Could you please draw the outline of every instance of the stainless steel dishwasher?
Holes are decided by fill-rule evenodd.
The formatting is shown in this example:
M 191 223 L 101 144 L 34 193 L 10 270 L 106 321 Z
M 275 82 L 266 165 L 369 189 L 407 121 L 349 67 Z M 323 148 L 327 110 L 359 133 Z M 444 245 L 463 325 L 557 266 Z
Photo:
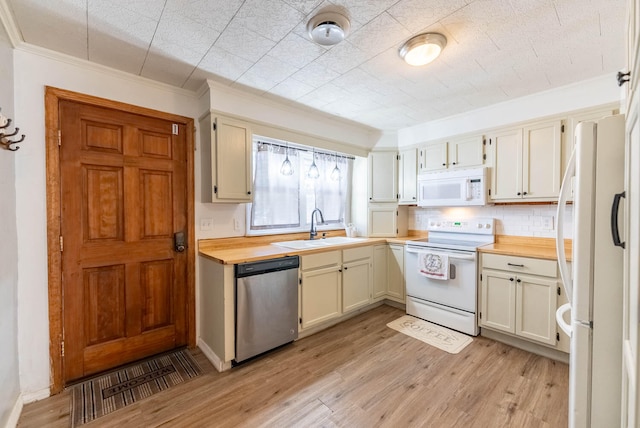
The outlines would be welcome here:
M 256 262 L 237 264 L 235 269 L 236 283 L 235 363 L 238 363 L 282 345 L 294 341 L 298 336 L 298 274 L 299 260 L 298 255 Z

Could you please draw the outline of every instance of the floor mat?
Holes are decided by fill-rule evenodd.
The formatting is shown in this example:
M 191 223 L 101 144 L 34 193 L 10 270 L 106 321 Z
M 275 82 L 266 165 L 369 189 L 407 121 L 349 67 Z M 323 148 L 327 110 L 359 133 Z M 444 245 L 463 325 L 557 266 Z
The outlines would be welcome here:
M 188 350 L 184 349 L 163 354 L 93 378 L 72 386 L 72 425 L 77 426 L 86 423 L 178 384 L 201 374 L 201 369 Z
M 402 333 L 435 347 L 452 354 L 457 354 L 465 347 L 472 342 L 472 338 L 463 334 L 409 315 L 406 315 L 387 324 L 387 326 Z

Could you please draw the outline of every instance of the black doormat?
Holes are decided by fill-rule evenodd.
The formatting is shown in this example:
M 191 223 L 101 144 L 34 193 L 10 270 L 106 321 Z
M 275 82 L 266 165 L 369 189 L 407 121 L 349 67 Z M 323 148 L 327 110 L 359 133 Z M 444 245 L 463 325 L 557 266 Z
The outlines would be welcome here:
M 84 424 L 119 409 L 201 374 L 201 369 L 188 350 L 183 349 L 174 352 L 162 354 L 157 356 L 109 373 L 101 375 L 72 386 L 72 425 L 76 426 Z

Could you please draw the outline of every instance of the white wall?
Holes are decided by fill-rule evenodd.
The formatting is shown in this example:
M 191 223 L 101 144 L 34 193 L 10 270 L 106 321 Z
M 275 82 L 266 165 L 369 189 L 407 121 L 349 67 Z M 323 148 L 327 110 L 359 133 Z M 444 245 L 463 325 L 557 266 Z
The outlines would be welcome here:
M 101 67 L 80 66 L 77 60 L 59 61 L 20 49 L 14 51 L 15 83 L 15 114 L 17 122 L 27 136 L 16 158 L 16 207 L 18 246 L 18 318 L 20 379 L 25 402 L 49 396 L 49 338 L 46 227 L 45 126 L 44 109 L 44 95 L 45 85 L 66 89 L 190 117 L 197 119 L 197 101 L 195 94 L 161 85 L 121 73 L 115 73 Z
M 619 103 L 621 99 L 621 92 L 613 73 L 585 81 L 546 91 L 453 116 L 402 129 L 398 133 L 398 145 L 402 147 L 456 135 L 513 124 L 529 120 L 612 103 Z
M 18 283 L 18 269 L 16 211 L 15 167 L 16 161 L 23 153 L 22 148 L 14 153 L 0 147 L 0 236 L 2 240 L 0 247 L 0 341 L 2 352 L 0 359 L 0 427 L 15 422 L 16 412 L 13 412 L 14 406 L 19 405 L 20 388 L 19 379 L 18 352 L 18 307 L 17 303 Z M 14 118 L 13 59 L 12 49 L 2 26 L 0 26 L 0 93 L 0 106 L 2 110 L 2 114 L 10 118 Z M 18 127 L 24 127 L 21 122 L 17 121 Z M 13 125 L 8 130 L 13 131 Z

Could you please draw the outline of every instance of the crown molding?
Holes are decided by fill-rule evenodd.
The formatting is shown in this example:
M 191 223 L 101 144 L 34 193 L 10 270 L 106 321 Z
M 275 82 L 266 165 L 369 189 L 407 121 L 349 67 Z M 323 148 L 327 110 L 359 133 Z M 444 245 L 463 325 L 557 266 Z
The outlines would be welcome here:
M 11 45 L 15 48 L 21 45 L 24 41 L 21 33 L 16 24 L 14 16 L 12 11 L 6 0 L 0 0 L 0 20 L 9 38 Z

